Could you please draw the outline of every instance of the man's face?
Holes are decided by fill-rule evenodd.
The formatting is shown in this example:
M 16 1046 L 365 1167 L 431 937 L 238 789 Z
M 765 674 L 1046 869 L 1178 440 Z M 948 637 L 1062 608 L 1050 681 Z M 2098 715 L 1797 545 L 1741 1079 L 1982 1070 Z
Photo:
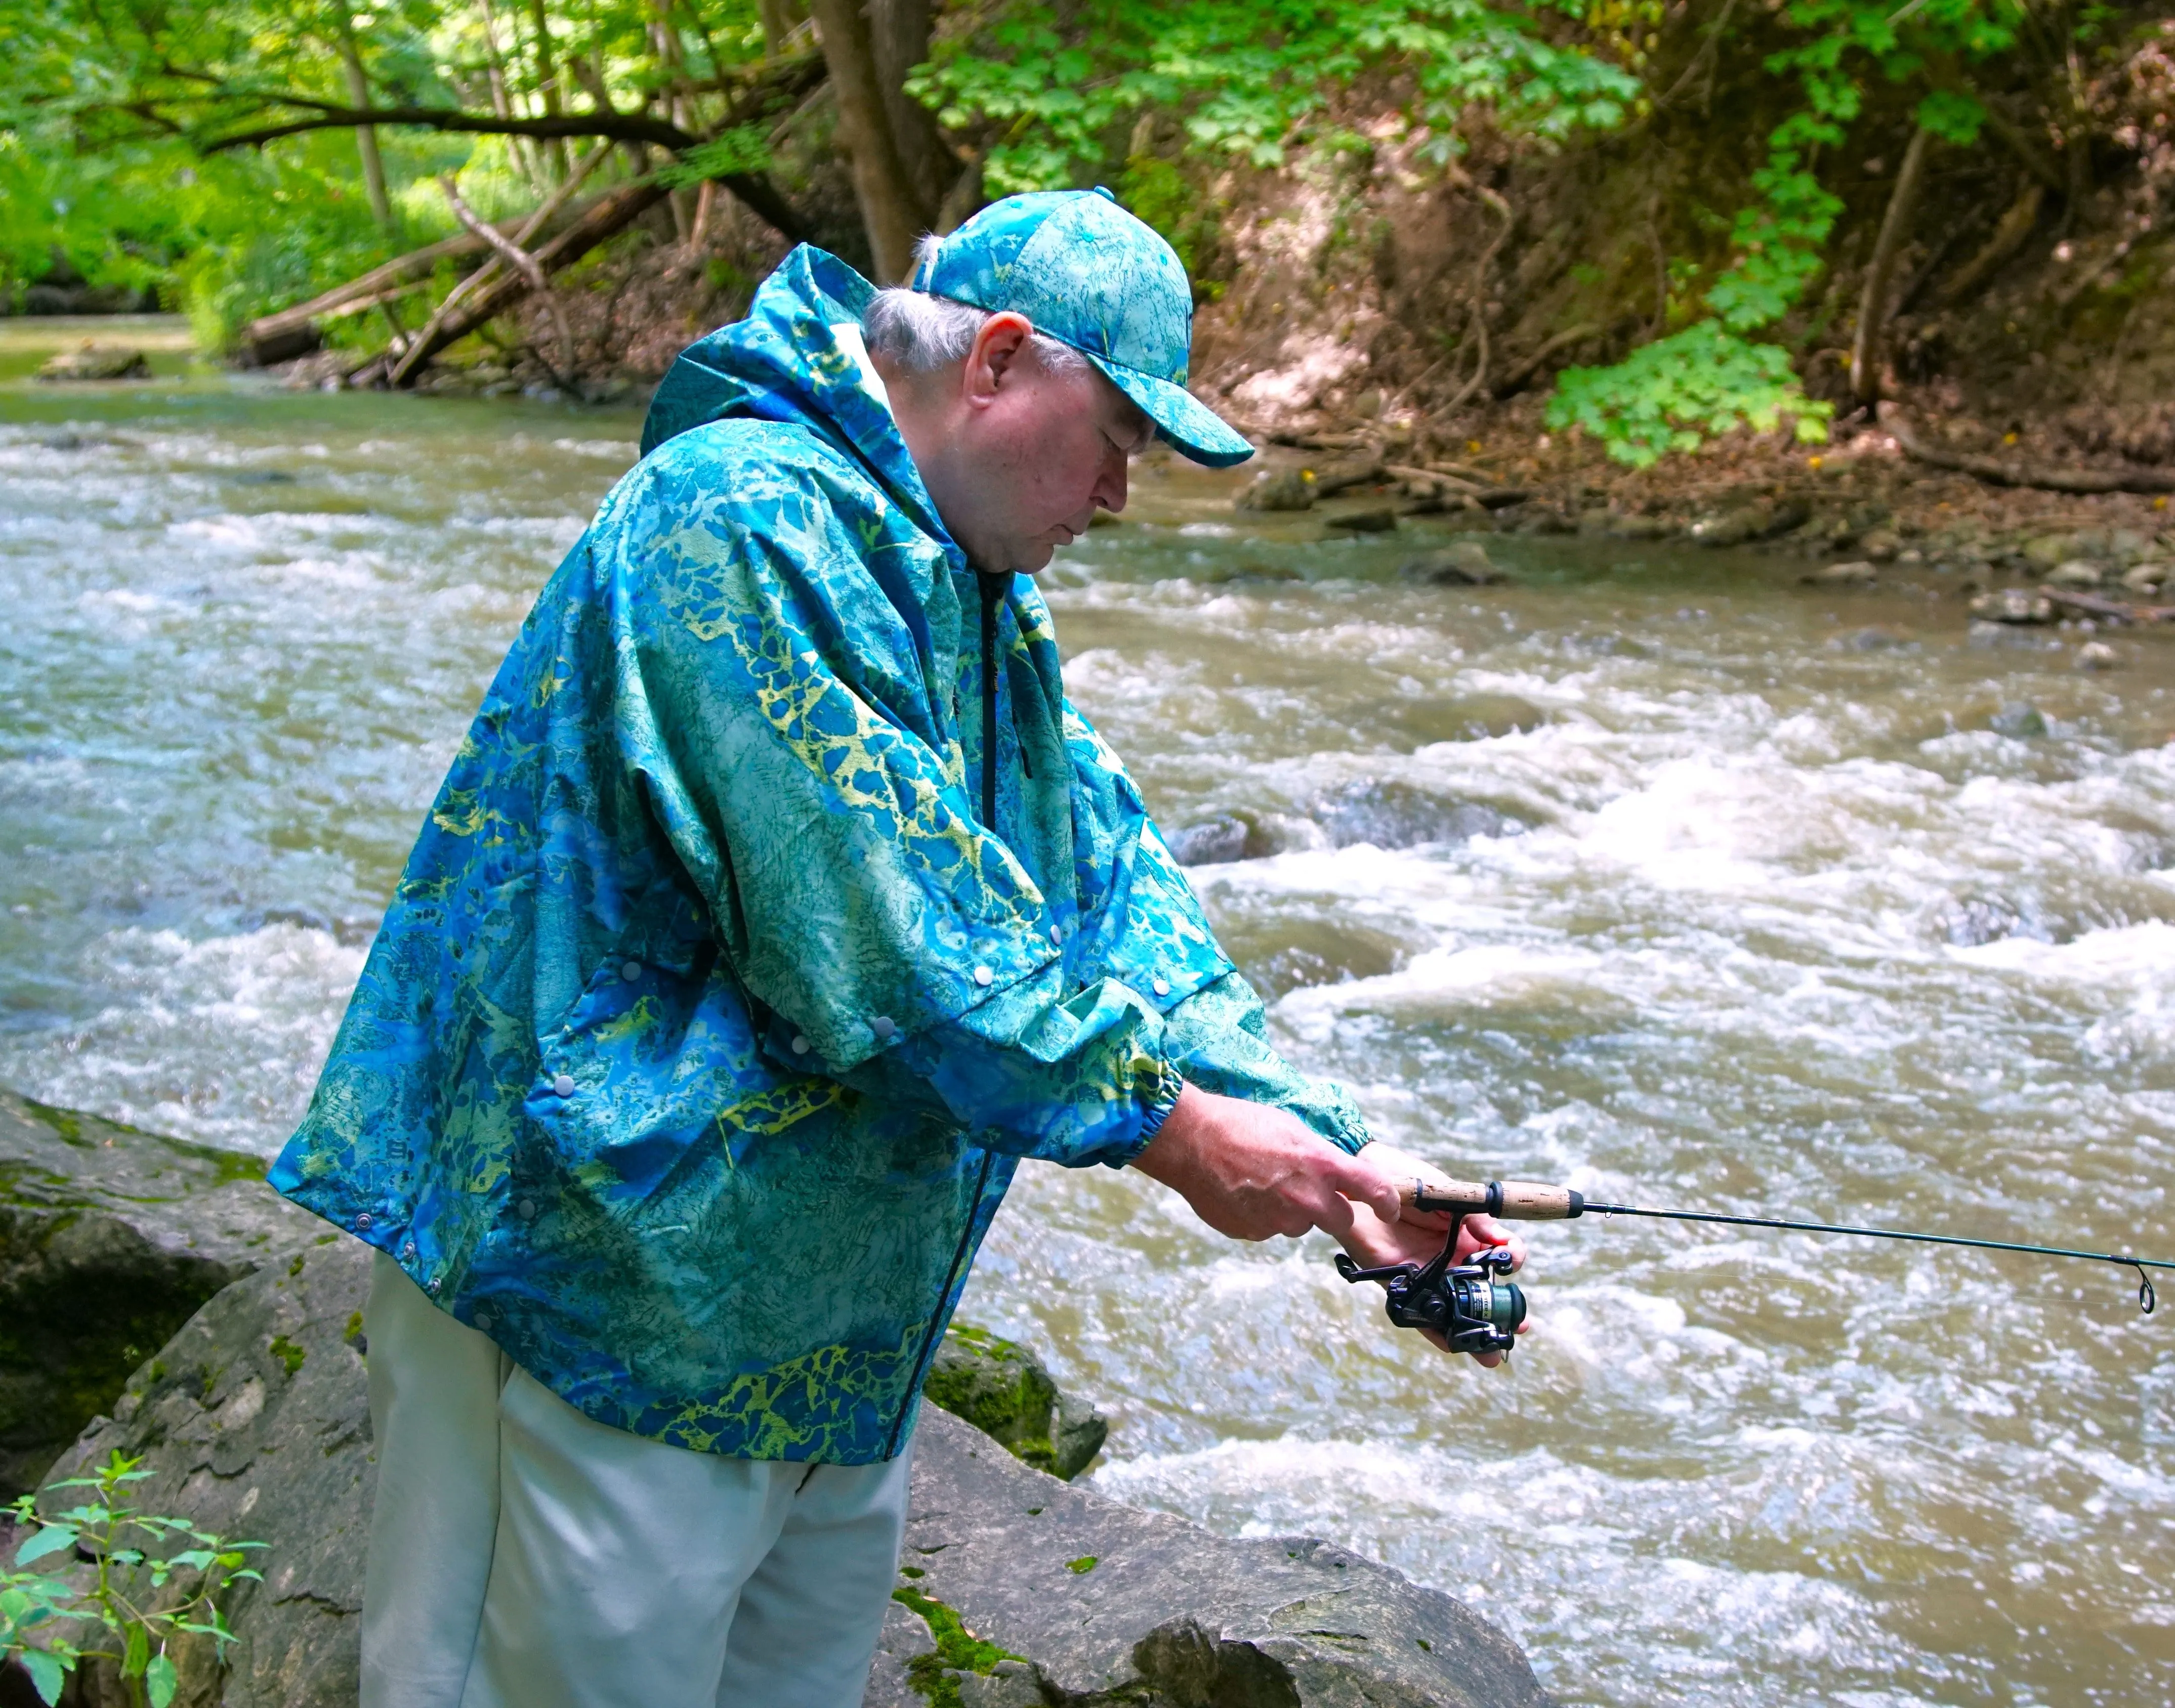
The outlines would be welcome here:
M 1120 512 L 1126 501 L 1126 462 L 1153 436 L 1153 422 L 1105 378 L 1093 370 L 1053 371 L 1035 350 L 1031 325 L 1022 316 L 1005 312 L 987 322 L 962 365 L 912 378 L 892 392 L 902 431 L 947 529 L 979 570 L 1037 572 L 1047 566 L 1055 549 L 1084 534 L 1097 507 Z

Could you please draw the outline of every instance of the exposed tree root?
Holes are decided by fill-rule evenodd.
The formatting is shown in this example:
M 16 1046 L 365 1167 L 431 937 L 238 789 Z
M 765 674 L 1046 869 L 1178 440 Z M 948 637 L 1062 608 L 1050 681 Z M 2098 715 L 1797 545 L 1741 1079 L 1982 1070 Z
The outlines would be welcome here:
M 2141 469 L 2082 469 L 2035 467 L 1994 457 L 1955 451 L 1926 442 L 1896 411 L 1883 409 L 1879 423 L 1907 455 L 1928 465 L 1968 474 L 1993 485 L 2080 494 L 2118 492 L 2175 493 L 2175 472 Z

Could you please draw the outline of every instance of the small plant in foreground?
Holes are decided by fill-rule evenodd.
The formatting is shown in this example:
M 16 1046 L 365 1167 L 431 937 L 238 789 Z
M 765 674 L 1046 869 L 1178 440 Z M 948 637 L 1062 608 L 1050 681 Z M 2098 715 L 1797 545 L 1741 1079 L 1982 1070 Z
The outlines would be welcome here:
M 238 1579 L 262 1580 L 247 1564 L 246 1550 L 263 1548 L 262 1543 L 228 1541 L 180 1519 L 143 1513 L 126 1504 L 127 1485 L 148 1478 L 140 1460 L 116 1452 L 92 1476 L 67 1479 L 52 1487 L 93 1490 L 85 1502 L 52 1518 L 37 1512 L 35 1495 L 22 1496 L 8 1507 L 18 1530 L 30 1532 L 16 1548 L 13 1569 L 0 1570 L 0 1659 L 19 1662 L 46 1705 L 58 1703 L 66 1676 L 85 1661 L 114 1662 L 133 1702 L 168 1708 L 180 1681 L 166 1645 L 178 1634 L 209 1636 L 221 1656 L 234 1637 L 216 1602 L 222 1591 Z M 79 1551 L 89 1554 L 97 1570 L 89 1585 L 28 1568 L 49 1556 Z M 193 1585 L 192 1591 L 171 1606 L 139 1605 L 130 1597 L 141 1575 L 155 1599 L 170 1584 Z M 187 1545 L 161 1556 L 149 1551 L 176 1540 Z

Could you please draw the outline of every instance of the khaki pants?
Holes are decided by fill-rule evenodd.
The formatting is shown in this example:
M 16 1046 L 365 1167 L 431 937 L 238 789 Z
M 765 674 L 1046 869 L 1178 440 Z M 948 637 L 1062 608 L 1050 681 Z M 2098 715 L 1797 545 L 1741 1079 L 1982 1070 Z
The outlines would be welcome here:
M 857 1708 L 891 1591 L 905 1514 L 909 1457 L 860 1467 L 724 1459 L 638 1437 L 589 1420 L 513 1364 L 488 1338 L 437 1309 L 388 1257 L 378 1255 L 366 1315 L 371 1411 L 379 1462 L 362 1622 L 362 1708 Z

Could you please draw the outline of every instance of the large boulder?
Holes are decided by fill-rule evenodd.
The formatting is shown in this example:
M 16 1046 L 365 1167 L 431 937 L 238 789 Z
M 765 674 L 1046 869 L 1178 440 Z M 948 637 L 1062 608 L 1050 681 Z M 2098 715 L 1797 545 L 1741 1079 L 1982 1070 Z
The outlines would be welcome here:
M 899 1591 L 864 1708 L 919 1708 L 923 1702 L 958 1701 L 966 1708 L 1134 1704 L 1196 1708 L 1535 1708 L 1547 1701 L 1521 1649 L 1461 1602 L 1332 1544 L 1306 1537 L 1220 1538 L 1174 1516 L 1132 1509 L 1033 1470 L 958 1420 L 931 1410 L 919 1426 Z
M 321 1223 L 266 1189 L 261 1159 L 153 1135 L 0 1091 L 0 1499 L 30 1488 L 96 1413 L 109 1407 L 127 1377 L 223 1288 L 296 1247 L 332 1236 Z
M 1013 1450 L 932 1403 L 917 1430 L 907 1547 L 866 1701 L 870 1708 L 1131 1704 L 1142 1708 L 1520 1708 L 1545 1700 L 1516 1646 L 1457 1602 L 1338 1548 L 1308 1538 L 1220 1539 L 1179 1518 L 1130 1509 L 1033 1467 L 1016 1453 L 1071 1471 L 1100 1445 L 1099 1418 L 1065 1396 L 1025 1350 L 969 1329 L 946 1346 L 930 1391 L 1006 1429 Z M 279 1204 L 244 1162 L 8 1098 L 8 1202 L 18 1216 L 74 1216 L 37 1248 L 49 1253 L 68 1229 L 108 1218 L 108 1237 L 131 1262 L 255 1268 L 217 1293 L 134 1373 L 51 1472 L 51 1481 L 84 1474 L 116 1451 L 143 1460 L 130 1498 L 141 1512 L 178 1516 L 229 1538 L 263 1542 L 263 1582 L 235 1585 L 226 1610 L 239 1639 L 222 1666 L 204 1646 L 180 1651 L 181 1708 L 354 1708 L 361 1597 L 375 1467 L 368 1418 L 362 1317 L 372 1253 Z M 113 1680 L 86 1676 L 70 1687 L 70 1708 L 122 1708 Z M 27 1681 L 0 1673 L 0 1704 L 24 1700 Z M 40 1503 L 49 1511 L 73 1502 L 49 1483 Z M 149 1206 L 132 1221 L 117 1209 L 134 1190 Z M 42 1196 L 25 1211 L 20 1201 L 26 1178 Z M 231 1187 L 231 1208 L 203 1215 Z M 100 1358 L 121 1343 L 106 1327 Z

